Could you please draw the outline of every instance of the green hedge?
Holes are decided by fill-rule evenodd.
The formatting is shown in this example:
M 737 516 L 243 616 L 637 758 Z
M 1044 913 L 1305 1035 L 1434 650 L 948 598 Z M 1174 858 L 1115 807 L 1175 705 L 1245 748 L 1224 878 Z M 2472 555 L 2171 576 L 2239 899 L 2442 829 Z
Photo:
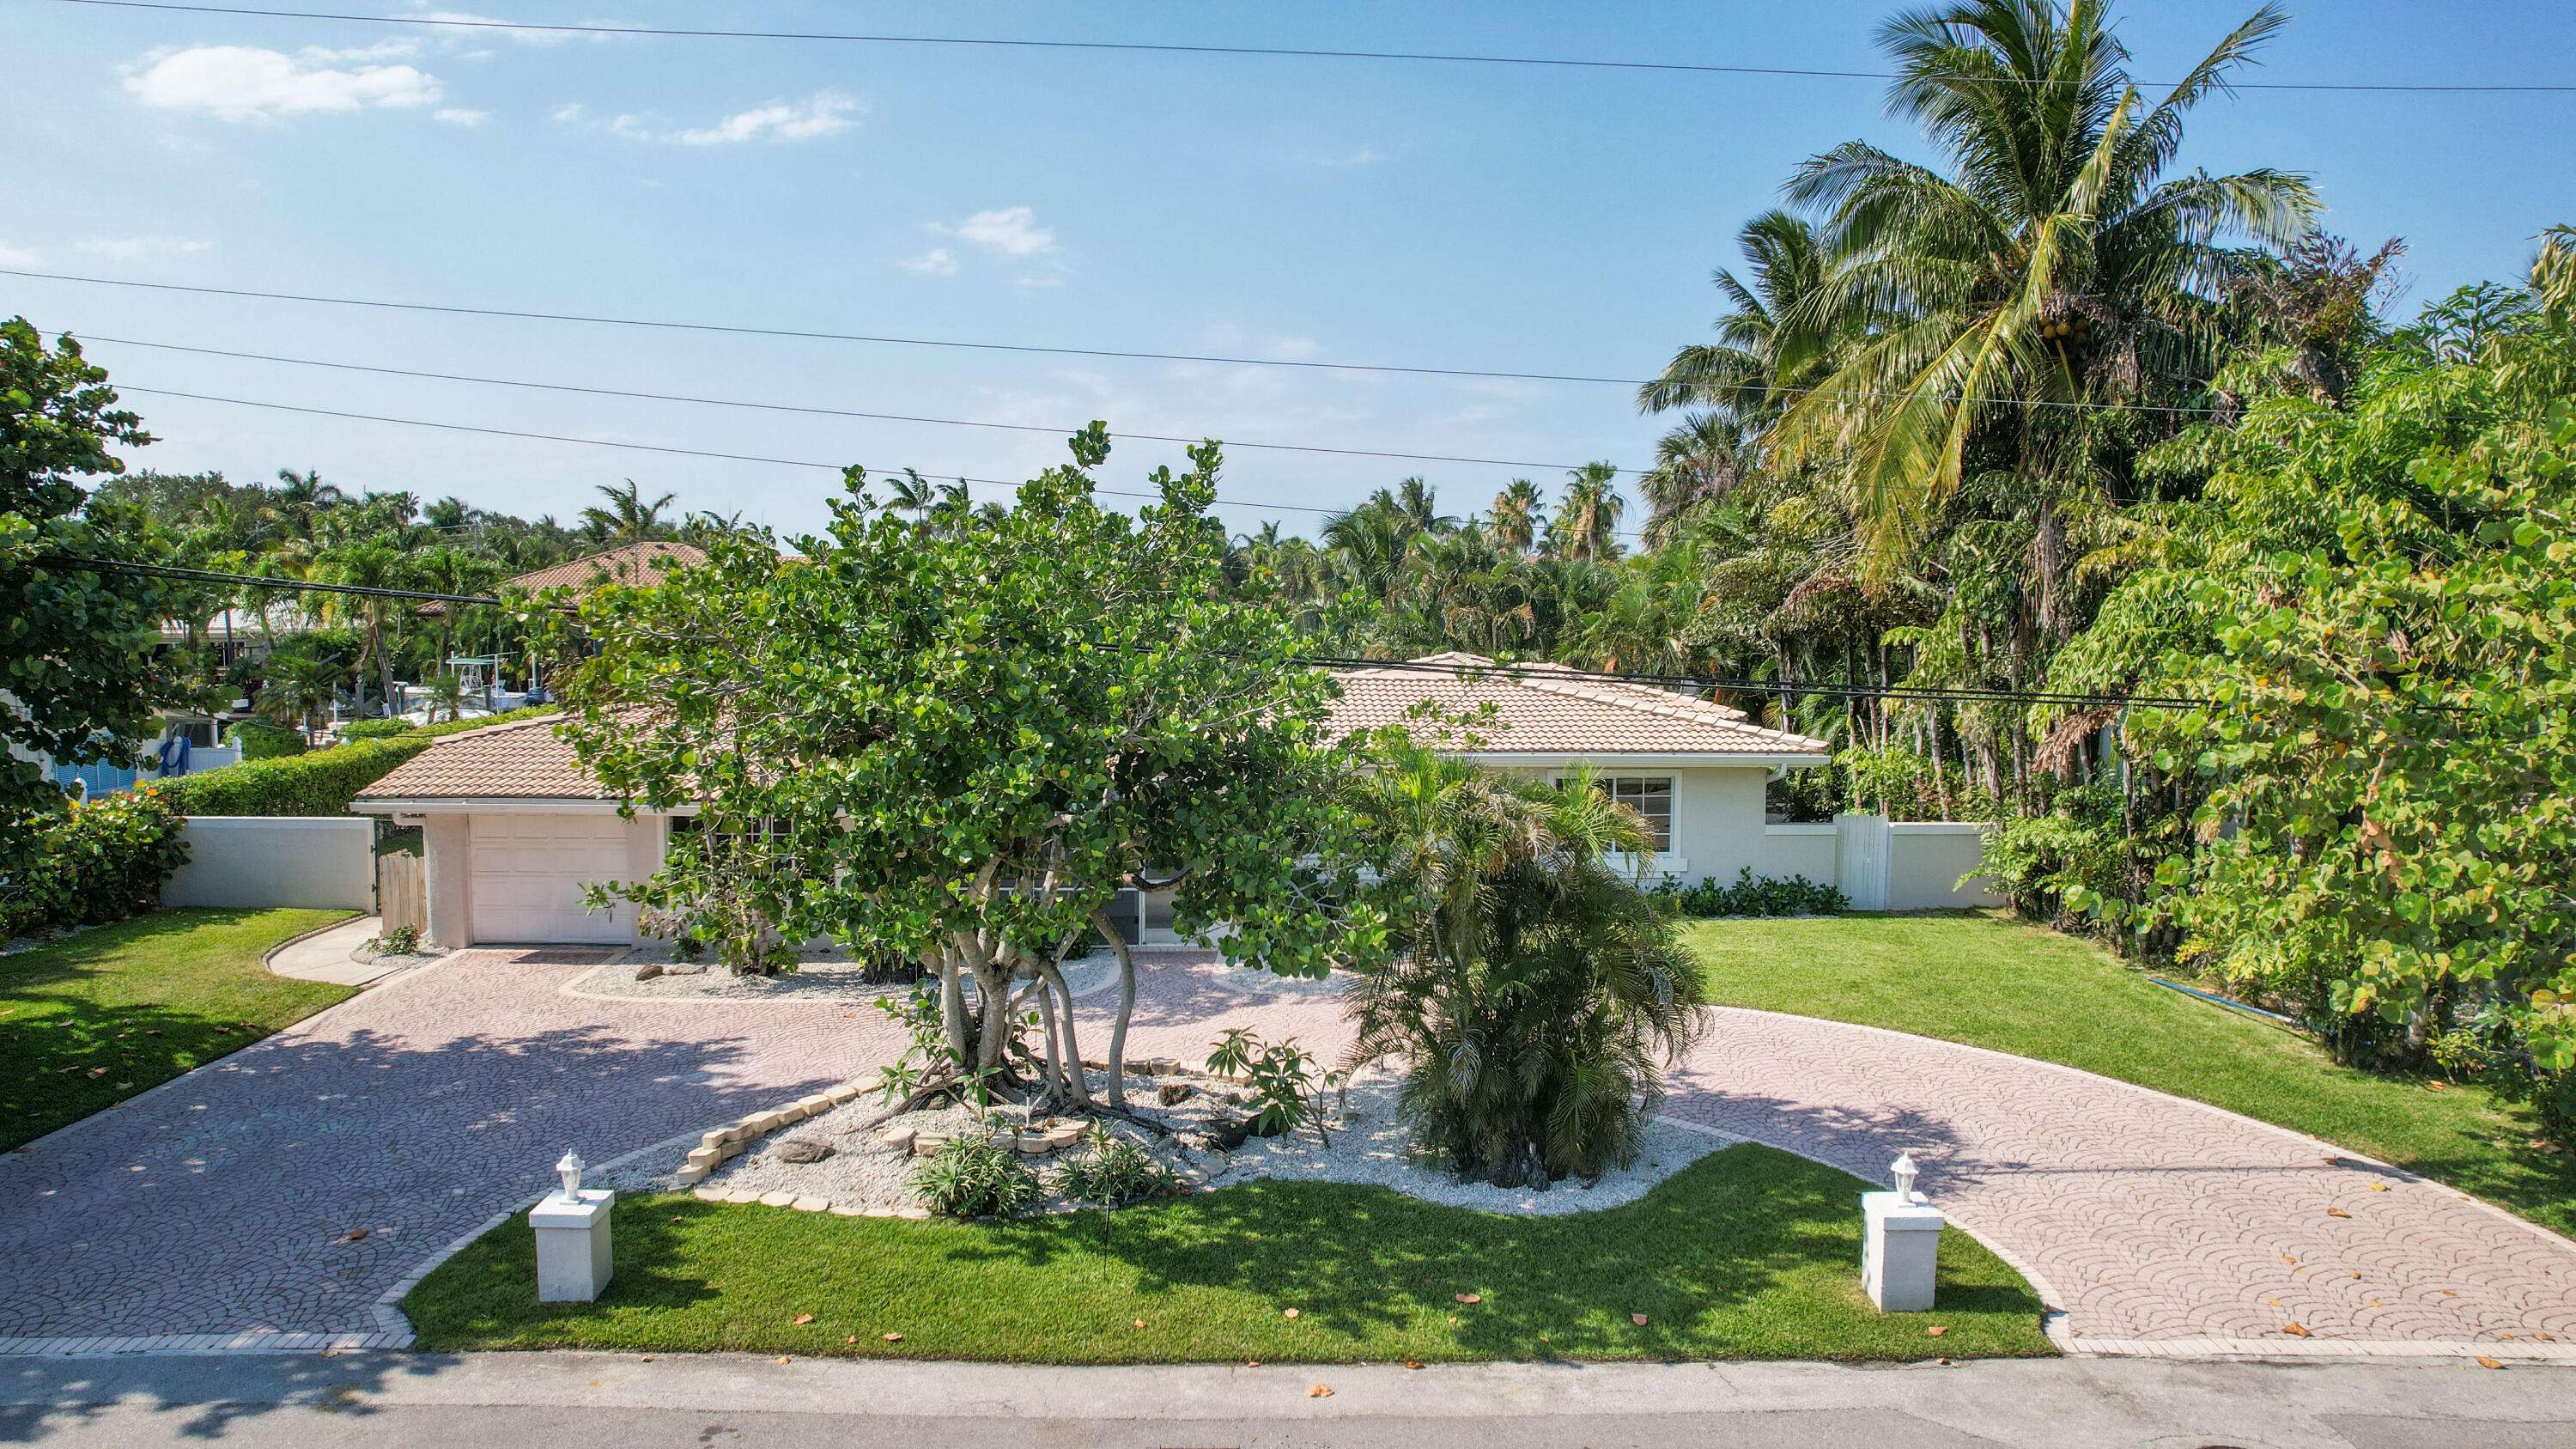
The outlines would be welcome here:
M 247 761 L 147 787 L 179 815 L 242 816 L 327 816 L 344 814 L 351 801 L 368 786 L 431 745 L 431 737 L 417 733 L 396 739 L 356 741 L 286 758 Z
M 231 728 L 226 738 L 241 750 L 240 760 L 249 761 L 288 757 L 305 753 L 309 747 L 299 731 L 265 721 L 245 721 Z
M 347 741 L 388 738 L 413 733 L 415 728 L 409 721 L 399 718 L 356 720 L 340 730 L 341 739 Z
M 108 922 L 158 909 L 160 888 L 188 856 L 175 812 L 151 791 L 117 793 L 74 804 L 38 825 L 23 869 L 0 877 L 0 940 L 79 925 Z

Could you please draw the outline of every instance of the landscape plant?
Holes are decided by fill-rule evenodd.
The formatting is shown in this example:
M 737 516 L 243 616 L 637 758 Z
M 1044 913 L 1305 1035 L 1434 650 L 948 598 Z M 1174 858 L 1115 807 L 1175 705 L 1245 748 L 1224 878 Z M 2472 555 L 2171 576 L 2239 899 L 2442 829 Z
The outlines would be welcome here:
M 1013 505 L 978 508 L 947 496 L 918 518 L 876 504 L 855 468 L 824 532 L 780 544 L 749 528 L 709 538 L 707 560 L 647 588 L 603 587 L 583 599 L 578 624 L 597 650 L 570 681 L 570 739 L 603 786 L 637 809 L 696 805 L 699 833 L 732 848 L 674 852 L 652 879 L 606 883 L 598 893 L 685 915 L 728 892 L 741 939 L 831 937 L 853 950 L 912 957 L 934 976 L 948 1058 L 1004 1095 L 1064 1110 L 1124 1110 L 1123 1040 L 1134 997 L 1134 961 L 1108 915 L 1120 890 L 1173 888 L 1176 927 L 1240 962 L 1320 976 L 1334 953 L 1370 951 L 1376 926 L 1365 911 L 1344 912 L 1332 879 L 1346 825 L 1330 784 L 1353 758 L 1322 737 L 1329 683 L 1306 663 L 1294 609 L 1227 588 L 1223 533 L 1212 518 L 1218 450 L 1194 448 L 1189 472 L 1152 475 L 1158 500 L 1131 516 L 1100 507 L 1090 471 L 1108 456 L 1106 429 L 1097 424 L 1071 439 L 1073 461 L 1023 484 Z M 1105 1102 L 1093 1104 L 1061 960 L 1093 938 L 1118 952 L 1120 983 Z M 1045 1053 L 1032 1076 L 1009 1052 L 1032 1010 Z
M 979 1116 L 976 1126 L 940 1145 L 915 1171 L 911 1183 L 927 1208 L 936 1214 L 964 1218 L 1005 1217 L 1024 1209 L 1041 1195 L 1040 1179 L 1008 1139 L 997 1140 L 991 1123 Z
M 1686 883 L 1666 875 L 1650 891 L 1655 900 L 1679 915 L 1696 918 L 1797 916 L 1834 914 L 1849 909 L 1848 898 L 1835 886 L 1808 881 L 1802 874 L 1786 878 L 1754 877 L 1749 866 L 1740 868 L 1737 881 L 1723 886 L 1712 877 Z
M 1086 1134 L 1082 1150 L 1066 1161 L 1054 1178 L 1055 1191 L 1074 1201 L 1117 1207 L 1181 1191 L 1181 1180 L 1174 1170 L 1130 1139 L 1112 1134 L 1096 1121 Z
M 0 875 L 0 940 L 116 920 L 159 909 L 161 888 L 187 859 L 189 847 L 181 836 L 181 821 L 156 791 L 147 788 L 61 804 L 52 810 L 31 814 L 35 829 L 20 850 L 18 866 Z
M 1276 1043 L 1264 1043 L 1250 1028 L 1227 1028 L 1208 1056 L 1207 1069 L 1212 1074 L 1245 1080 L 1260 1106 L 1249 1128 L 1253 1136 L 1281 1136 L 1312 1122 L 1328 1143 L 1329 1137 L 1322 1128 L 1318 1094 L 1336 1083 L 1338 1074 L 1318 1072 L 1314 1056 L 1298 1047 L 1293 1036 Z
M 1351 782 L 1348 798 L 1367 825 L 1367 858 L 1380 876 L 1374 892 L 1390 922 L 1390 954 L 1358 966 L 1348 995 L 1357 1033 L 1345 1069 L 1393 1059 L 1407 1072 L 1399 1101 L 1421 1148 L 1465 1177 L 1539 1189 L 1564 1176 L 1590 1179 L 1633 1160 L 1666 1071 L 1703 1031 L 1701 975 L 1664 911 L 1607 857 L 1647 858 L 1654 852 L 1643 821 L 1579 773 L 1559 784 L 1507 779 L 1407 742 L 1390 740 L 1382 767 Z

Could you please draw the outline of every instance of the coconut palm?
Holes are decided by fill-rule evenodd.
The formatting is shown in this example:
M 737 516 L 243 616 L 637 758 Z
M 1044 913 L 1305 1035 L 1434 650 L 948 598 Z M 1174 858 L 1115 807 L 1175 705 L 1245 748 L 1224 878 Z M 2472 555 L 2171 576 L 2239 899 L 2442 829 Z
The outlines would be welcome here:
M 1717 321 L 1718 343 L 1683 346 L 1657 378 L 1639 387 L 1639 410 L 1659 413 L 1679 408 L 1705 409 L 1746 422 L 1769 418 L 1789 391 L 1813 381 L 1831 365 L 1834 334 L 1843 319 L 1818 314 L 1816 300 L 1833 271 L 1829 246 L 1811 223 L 1791 213 L 1775 209 L 1751 220 L 1737 235 L 1750 280 L 1722 268 L 1711 279 L 1734 309 Z
M 315 718 L 334 699 L 338 682 L 346 673 L 343 662 L 337 655 L 323 655 L 305 645 L 272 651 L 261 664 L 266 677 L 257 699 L 261 712 L 299 728 L 309 746 L 313 739 Z
M 1494 498 L 1487 529 L 1497 546 L 1518 554 L 1526 554 L 1535 540 L 1538 520 L 1543 498 L 1536 484 L 1526 478 L 1513 480 Z
M 1548 550 L 1559 557 L 1597 561 L 1618 556 L 1617 527 L 1626 502 L 1615 489 L 1616 467 L 1608 462 L 1595 462 L 1570 471 L 1564 496 L 1549 520 L 1547 535 Z
M 380 538 L 361 538 L 336 547 L 318 557 L 310 575 L 315 581 L 373 589 L 398 589 L 406 584 L 406 558 L 399 550 Z M 380 697 L 391 706 L 393 658 L 384 641 L 384 624 L 391 601 L 383 596 L 323 593 L 325 616 L 363 626 L 362 649 L 353 669 L 358 682 L 357 703 L 361 718 L 365 714 L 364 676 L 369 659 L 376 663 L 381 687 Z
M 1893 18 L 1879 39 L 1897 65 L 1888 108 L 1919 123 L 1947 165 L 1939 171 L 1855 140 L 1804 163 L 1787 189 L 1794 203 L 1823 211 L 1841 265 L 1789 323 L 1794 331 L 1861 336 L 1826 379 L 1791 407 L 1780 432 L 1796 456 L 1846 456 L 1868 579 L 1880 585 L 1896 574 L 1934 504 L 1958 486 L 1972 442 L 1995 434 L 2023 470 L 2077 487 L 2108 425 L 2080 410 L 2014 405 L 2129 401 L 2206 376 L 2218 338 L 2214 288 L 2232 269 L 2223 236 L 2288 248 L 2306 235 L 2319 205 L 2305 177 L 2271 169 L 2160 180 L 2180 149 L 2186 114 L 2225 85 L 2288 17 L 2269 3 L 2229 34 L 2152 108 L 2133 90 L 2101 0 L 1963 0 Z M 2049 633 L 2065 637 L 2063 530 L 2043 521 L 2035 556 Z
M 671 528 L 661 520 L 661 510 L 671 504 L 675 495 L 667 492 L 649 503 L 641 498 L 639 486 L 629 477 L 620 486 L 600 485 L 597 490 L 607 501 L 608 507 L 591 506 L 583 510 L 584 527 L 604 547 L 613 548 L 667 537 Z

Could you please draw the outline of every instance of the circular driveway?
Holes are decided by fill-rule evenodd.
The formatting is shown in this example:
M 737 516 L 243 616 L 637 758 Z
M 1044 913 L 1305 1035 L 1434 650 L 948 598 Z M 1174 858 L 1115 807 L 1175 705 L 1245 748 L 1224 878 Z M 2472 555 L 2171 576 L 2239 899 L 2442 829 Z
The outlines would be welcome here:
M 903 1043 L 876 1011 L 843 1003 L 698 1003 L 577 996 L 561 989 L 606 958 L 599 952 L 473 949 L 396 978 L 229 1057 L 0 1159 L 0 1350 L 215 1345 L 248 1333 L 299 1335 L 267 1342 L 401 1343 L 407 1335 L 375 1312 L 377 1299 L 457 1238 L 541 1192 L 566 1147 L 595 1163 L 850 1079 L 871 1080 Z M 2576 1355 L 2576 1246 L 2438 1186 L 2287 1131 L 2085 1073 L 1937 1041 L 1804 1018 L 1719 1008 L 1713 1032 L 1677 1074 L 1665 1109 L 1677 1117 L 1837 1165 L 1876 1183 L 1900 1149 L 1925 1166 L 1923 1185 L 1960 1225 L 2008 1256 L 2064 1314 L 2063 1342 L 2092 1352 L 2419 1352 L 2476 1342 L 2499 1354 Z M 1169 956 L 1144 960 L 1128 1055 L 1200 1059 L 1223 1027 L 1245 1024 L 1334 1060 L 1349 1039 L 1332 992 Z M 1083 1052 L 1105 1054 L 1112 994 L 1083 998 Z

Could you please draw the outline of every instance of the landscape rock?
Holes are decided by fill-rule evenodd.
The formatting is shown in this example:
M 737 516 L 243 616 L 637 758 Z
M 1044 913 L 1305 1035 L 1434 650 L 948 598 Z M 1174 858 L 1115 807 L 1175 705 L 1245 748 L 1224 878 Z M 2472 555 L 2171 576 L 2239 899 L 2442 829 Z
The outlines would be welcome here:
M 797 1164 L 808 1164 L 818 1162 L 833 1155 L 835 1149 L 830 1145 L 809 1139 L 790 1139 L 775 1149 L 775 1155 L 785 1162 Z
M 665 975 L 665 968 L 661 963 L 648 963 L 636 968 L 634 979 L 641 981 L 650 980 Z
M 1159 1105 L 1167 1107 L 1177 1105 L 1190 1097 L 1195 1089 L 1185 1083 L 1165 1083 L 1158 1088 L 1157 1097 Z

